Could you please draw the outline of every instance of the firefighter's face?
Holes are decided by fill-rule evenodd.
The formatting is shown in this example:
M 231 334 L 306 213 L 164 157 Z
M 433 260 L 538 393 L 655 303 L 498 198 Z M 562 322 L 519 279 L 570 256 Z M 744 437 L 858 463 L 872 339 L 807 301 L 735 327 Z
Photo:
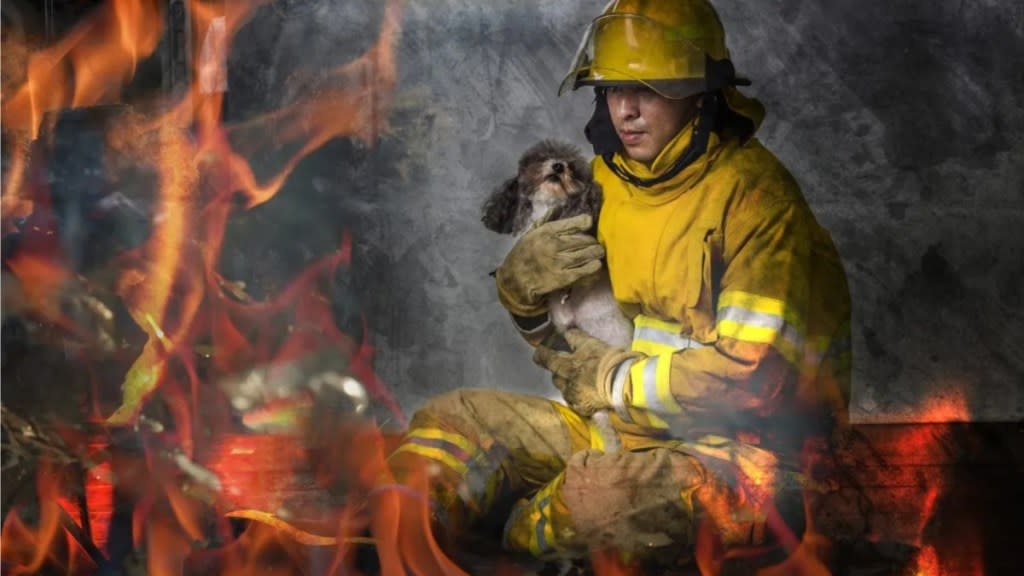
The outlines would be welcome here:
M 696 109 L 696 97 L 679 100 L 668 99 L 641 84 L 607 88 L 606 94 L 610 115 L 615 129 L 622 143 L 625 154 L 631 159 L 648 164 L 655 159 L 667 143 L 675 137 L 692 117 Z

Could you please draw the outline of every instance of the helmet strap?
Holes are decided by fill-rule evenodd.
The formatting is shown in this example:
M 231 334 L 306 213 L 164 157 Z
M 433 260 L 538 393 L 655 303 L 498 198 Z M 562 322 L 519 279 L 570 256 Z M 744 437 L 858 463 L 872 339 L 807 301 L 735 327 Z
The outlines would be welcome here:
M 672 179 L 706 152 L 710 133 L 717 130 L 717 121 L 719 117 L 719 111 L 723 98 L 721 92 L 716 91 L 703 94 L 698 115 L 695 120 L 692 137 L 685 150 L 665 172 L 653 178 L 641 178 L 631 172 L 625 167 L 614 161 L 614 154 L 621 150 L 622 145 L 612 127 L 612 133 L 618 142 L 618 148 L 612 151 L 598 152 L 596 144 L 591 140 L 595 147 L 595 154 L 600 154 L 608 168 L 621 179 L 633 185 L 644 188 L 652 187 Z M 604 105 L 604 114 L 609 117 L 607 124 L 611 127 L 610 114 L 605 100 Z M 595 118 L 599 114 L 595 110 Z

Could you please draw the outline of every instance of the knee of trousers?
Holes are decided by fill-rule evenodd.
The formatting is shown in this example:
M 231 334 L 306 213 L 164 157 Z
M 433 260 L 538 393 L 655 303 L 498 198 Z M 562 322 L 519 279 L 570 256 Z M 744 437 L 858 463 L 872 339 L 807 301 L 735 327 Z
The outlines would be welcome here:
M 506 546 L 540 555 L 552 553 L 585 553 L 590 549 L 613 548 L 636 557 L 656 554 L 693 543 L 695 524 L 692 493 L 707 480 L 704 470 L 696 460 L 669 450 L 655 449 L 610 454 L 589 450 L 578 453 L 569 460 L 563 474 L 529 500 L 521 501 L 506 527 Z
M 506 394 L 497 390 L 481 389 L 458 389 L 441 394 L 430 399 L 418 410 L 414 414 L 410 423 L 410 428 L 427 427 L 436 427 L 450 429 L 461 429 L 469 427 L 479 427 L 481 415 L 485 418 L 491 412 L 496 410 L 495 406 L 501 402 Z
M 693 543 L 695 521 L 693 493 L 708 480 L 704 468 L 696 459 L 672 450 L 657 448 L 609 454 L 591 451 L 582 452 L 570 459 L 566 469 L 563 497 L 571 513 L 577 537 L 587 542 L 592 547 L 612 546 L 624 552 L 641 554 L 667 546 Z

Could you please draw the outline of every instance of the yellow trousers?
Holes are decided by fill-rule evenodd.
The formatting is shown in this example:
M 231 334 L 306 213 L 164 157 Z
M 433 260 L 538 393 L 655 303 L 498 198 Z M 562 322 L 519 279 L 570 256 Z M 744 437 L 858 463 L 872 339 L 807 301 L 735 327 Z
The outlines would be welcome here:
M 709 520 L 724 545 L 755 544 L 764 539 L 764 514 L 732 476 L 728 466 L 718 467 L 711 460 L 681 448 L 678 441 L 648 437 L 622 436 L 620 452 L 604 453 L 586 420 L 560 404 L 541 398 L 493 390 L 458 390 L 433 399 L 414 415 L 407 435 L 387 461 L 396 483 L 425 475 L 434 529 L 444 541 L 458 541 L 469 529 L 478 534 L 489 529 L 502 536 L 505 548 L 539 557 L 578 557 L 597 550 L 612 548 L 629 559 L 691 549 L 701 520 Z

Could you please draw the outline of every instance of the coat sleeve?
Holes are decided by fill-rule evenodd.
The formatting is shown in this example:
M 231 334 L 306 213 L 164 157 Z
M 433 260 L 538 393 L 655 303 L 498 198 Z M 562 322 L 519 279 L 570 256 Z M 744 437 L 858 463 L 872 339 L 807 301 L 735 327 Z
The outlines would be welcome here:
M 754 416 L 767 416 L 793 397 L 806 364 L 813 363 L 812 349 L 827 347 L 828 343 L 811 338 L 807 332 L 807 318 L 814 295 L 810 294 L 813 244 L 818 226 L 801 198 L 769 197 L 754 192 L 723 228 L 723 266 L 714 304 L 717 340 L 711 345 L 641 358 L 622 372 L 625 382 L 619 386 L 624 406 L 661 417 L 746 414 Z
M 530 317 L 524 317 L 510 314 L 513 324 L 518 332 L 531 347 L 536 347 L 555 331 L 553 323 L 548 312 L 541 315 Z

